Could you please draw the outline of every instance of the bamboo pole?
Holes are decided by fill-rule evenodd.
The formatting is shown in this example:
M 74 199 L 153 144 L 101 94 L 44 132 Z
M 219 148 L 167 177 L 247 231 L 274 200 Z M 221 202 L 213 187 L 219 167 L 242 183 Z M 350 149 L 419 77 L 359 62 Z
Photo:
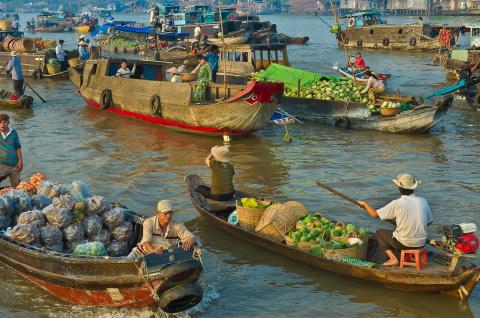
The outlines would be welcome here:
M 219 0 L 218 5 L 219 15 L 220 27 L 222 39 L 222 48 L 223 46 L 222 54 L 224 54 L 227 47 L 226 47 L 224 35 L 223 21 L 222 12 L 222 2 L 223 1 Z M 224 83 L 224 99 L 227 99 L 227 80 L 226 78 L 227 64 L 225 59 L 223 59 L 224 63 L 224 74 L 223 79 Z M 228 53 L 225 55 L 228 56 Z

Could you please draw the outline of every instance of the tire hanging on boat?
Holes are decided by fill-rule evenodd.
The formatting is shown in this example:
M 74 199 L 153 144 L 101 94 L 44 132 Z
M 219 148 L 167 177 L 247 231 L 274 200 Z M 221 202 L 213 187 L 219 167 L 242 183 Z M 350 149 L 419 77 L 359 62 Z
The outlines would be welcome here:
M 384 38 L 382 42 L 383 46 L 388 46 L 389 44 L 389 38 Z
M 362 47 L 363 43 L 363 40 L 361 39 L 360 38 L 357 42 L 357 47 Z
M 157 95 L 153 95 L 150 100 L 150 104 L 149 102 L 150 107 L 150 111 L 151 115 L 160 116 L 161 118 L 162 114 L 160 97 Z
M 416 46 L 417 41 L 415 37 L 412 37 L 409 41 L 410 46 Z
M 197 284 L 193 283 L 194 284 L 181 285 L 173 287 L 158 295 L 157 295 L 160 299 L 158 303 L 160 308 L 167 313 L 174 313 L 183 311 L 192 307 L 199 303 L 203 297 L 203 291 L 201 287 Z
M 112 94 L 111 90 L 107 89 L 104 89 L 101 94 L 100 96 L 100 100 L 101 108 L 104 110 L 108 109 L 112 104 Z
M 342 127 L 346 129 L 349 129 L 350 127 L 350 121 L 347 116 L 343 116 L 336 119 L 335 118 L 334 125 L 337 127 Z
M 168 267 L 164 269 L 161 273 L 165 280 L 171 283 L 176 284 L 181 283 L 187 280 L 192 281 L 198 279 L 202 271 L 202 264 L 198 260 L 192 259 L 193 260 L 184 261 L 180 263 L 175 263 Z

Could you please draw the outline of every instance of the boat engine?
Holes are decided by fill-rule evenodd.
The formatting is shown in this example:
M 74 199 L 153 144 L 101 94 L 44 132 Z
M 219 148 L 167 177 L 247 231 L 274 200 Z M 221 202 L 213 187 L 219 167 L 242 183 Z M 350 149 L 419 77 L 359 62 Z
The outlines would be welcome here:
M 479 246 L 479 240 L 474 233 L 478 227 L 473 223 L 460 223 L 462 224 L 446 225 L 442 225 L 440 230 L 443 235 L 443 243 L 453 248 L 454 247 L 463 253 L 470 254 L 474 253 L 478 250 Z

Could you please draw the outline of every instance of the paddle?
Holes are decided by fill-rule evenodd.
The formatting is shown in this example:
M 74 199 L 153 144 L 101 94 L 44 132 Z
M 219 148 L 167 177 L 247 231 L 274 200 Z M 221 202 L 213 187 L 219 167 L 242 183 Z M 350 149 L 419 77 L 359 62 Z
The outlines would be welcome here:
M 317 180 L 316 184 L 321 187 L 334 194 L 346 200 L 360 208 L 365 209 L 363 205 L 362 205 L 357 201 L 338 191 L 318 181 Z
M 36 96 L 40 98 L 43 103 L 47 103 L 47 101 L 40 96 L 30 84 L 26 81 L 23 82 L 34 92 Z

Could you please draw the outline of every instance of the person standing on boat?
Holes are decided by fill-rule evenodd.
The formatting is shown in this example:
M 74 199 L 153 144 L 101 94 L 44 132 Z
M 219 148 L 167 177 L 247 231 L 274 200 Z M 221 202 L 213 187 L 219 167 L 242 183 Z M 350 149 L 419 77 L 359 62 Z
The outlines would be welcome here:
M 196 68 L 191 73 L 197 73 L 197 78 L 193 98 L 194 103 L 202 103 L 206 101 L 206 92 L 210 82 L 212 78 L 212 72 L 210 66 L 207 62 L 206 58 L 202 55 L 197 55 L 197 59 L 199 63 Z
M 0 131 L 1 135 L 0 142 L 0 181 L 7 177 L 9 177 L 11 187 L 15 188 L 20 182 L 20 174 L 23 169 L 23 156 L 19 137 L 16 130 L 9 128 L 9 116 L 6 114 L 0 114 Z
M 22 65 L 20 60 L 16 51 L 12 51 L 11 54 L 12 59 L 7 63 L 6 69 L 7 73 L 11 74 L 15 95 L 17 99 L 23 96 L 24 90 L 24 79 L 22 69 Z
M 143 223 L 143 233 L 141 242 L 136 246 L 128 256 L 128 258 L 138 259 L 146 255 L 154 253 L 162 254 L 163 250 L 167 250 L 177 247 L 178 243 L 181 242 L 181 247 L 186 251 L 190 249 L 198 243 L 194 235 L 181 223 L 173 221 L 173 214 L 177 211 L 169 200 L 162 200 L 157 203 L 157 210 L 156 215 L 146 219 Z
M 209 51 L 205 56 L 210 66 L 212 73 L 212 80 L 215 84 L 216 80 L 216 77 L 219 66 L 219 49 L 217 45 L 212 45 L 209 50 Z
M 373 104 L 374 102 L 375 104 L 376 94 L 381 94 L 385 92 L 385 87 L 383 81 L 381 80 L 376 76 L 369 70 L 367 70 L 364 74 L 366 75 L 365 76 L 368 80 L 366 86 L 361 92 L 361 94 L 364 94 L 368 92 L 369 97 Z
M 194 29 L 194 39 L 198 41 L 200 40 L 200 37 L 202 33 L 202 29 L 199 24 L 196 24 L 196 27 Z
M 418 24 L 422 25 L 423 27 L 424 23 L 424 20 L 420 15 L 418 19 Z
M 79 57 L 82 62 L 88 60 L 88 59 L 90 56 L 90 54 L 87 48 L 87 44 L 85 41 L 81 40 L 78 44 L 78 47 Z
M 383 220 L 394 220 L 396 224 L 395 231 L 384 229 L 380 229 L 376 231 L 379 248 L 384 251 L 388 259 L 383 265 L 388 266 L 394 266 L 398 264 L 399 255 L 401 250 L 408 249 L 418 249 L 423 247 L 427 243 L 428 231 L 427 226 L 432 223 L 432 215 L 428 203 L 424 198 L 415 196 L 414 191 L 420 182 L 416 180 L 411 174 L 401 174 L 393 181 L 398 188 L 402 197 L 391 202 L 381 209 L 377 210 L 371 206 L 365 201 L 358 201 L 365 209 L 371 217 Z
M 235 190 L 233 182 L 233 178 L 235 173 L 233 167 L 230 163 L 229 156 L 229 148 L 226 146 L 215 146 L 211 148 L 211 152 L 205 160 L 205 164 L 212 170 L 212 175 L 211 188 L 203 185 L 199 186 L 197 190 L 199 193 L 208 198 L 218 201 L 228 201 L 234 198 Z
M 61 69 L 62 71 L 66 70 L 66 65 L 64 47 L 63 49 L 64 40 L 62 39 L 60 40 L 59 40 L 58 44 L 56 47 L 56 57 L 57 61 L 61 64 Z
M 131 72 L 127 65 L 127 62 L 124 58 L 121 63 L 121 67 L 117 70 L 115 77 L 130 78 L 135 72 L 136 68 L 136 64 L 135 63 Z

